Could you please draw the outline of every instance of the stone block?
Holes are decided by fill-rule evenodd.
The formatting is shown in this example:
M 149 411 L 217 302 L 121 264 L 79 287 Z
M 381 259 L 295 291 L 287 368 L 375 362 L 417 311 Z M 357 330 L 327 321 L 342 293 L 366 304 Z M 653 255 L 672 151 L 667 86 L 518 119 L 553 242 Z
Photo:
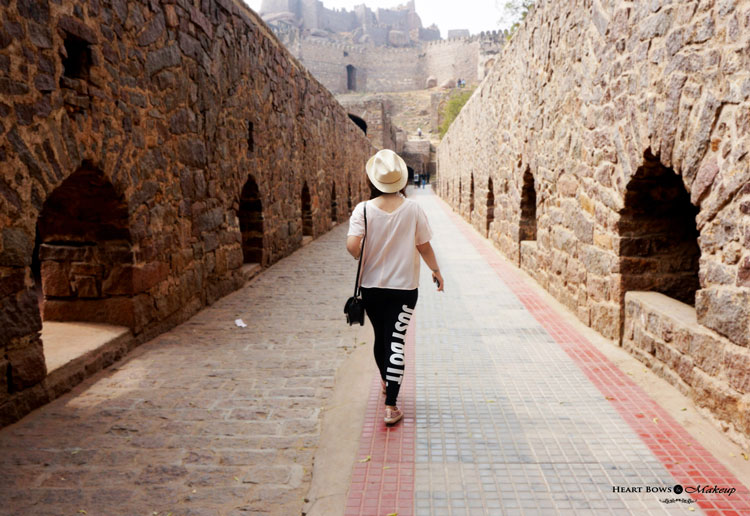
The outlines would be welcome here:
M 76 275 L 97 277 L 101 277 L 103 274 L 105 269 L 104 265 L 97 263 L 76 262 L 71 264 L 70 265 L 70 271 L 71 275 Z
M 60 262 L 71 262 L 76 261 L 81 262 L 91 258 L 93 250 L 91 246 L 69 246 L 61 244 L 55 244 L 45 243 L 40 246 L 39 256 L 42 261 L 52 260 Z
M 3 331 L 0 334 L 0 348 L 9 345 L 13 340 L 33 334 L 41 330 L 42 325 L 36 292 L 31 289 L 25 289 L 18 293 L 10 295 L 0 299 L 0 327 Z
M 590 324 L 592 328 L 598 331 L 607 338 L 616 339 L 620 337 L 620 310 L 619 305 L 608 303 L 592 303 L 590 311 Z
M 738 405 L 740 398 L 739 393 L 730 388 L 728 384 L 712 377 L 697 367 L 693 370 L 692 395 L 694 402 L 699 406 L 705 407 L 711 410 L 722 419 L 732 421 L 738 412 Z
M 33 234 L 29 234 L 25 229 L 18 227 L 6 227 L 2 229 L 2 246 L 0 249 L 0 266 L 8 266 L 17 267 L 30 265 L 34 246 Z
M 242 250 L 240 247 L 234 246 L 236 247 L 229 248 L 227 252 L 227 266 L 229 270 L 235 270 L 241 268 L 244 260 Z
M 710 375 L 715 376 L 720 372 L 722 363 L 722 357 L 726 347 L 724 342 L 708 334 L 694 334 L 688 353 L 694 361 L 696 366 Z
M 672 355 L 674 360 L 672 367 L 678 376 L 688 385 L 692 386 L 694 381 L 693 374 L 695 368 L 694 361 L 688 356 L 682 353 L 676 353 Z
M 156 310 L 154 301 L 152 297 L 146 294 L 140 294 L 129 300 L 132 304 L 133 320 L 133 326 L 131 327 L 135 333 L 139 333 L 153 321 L 156 319 Z
M 138 36 L 137 41 L 138 45 L 143 46 L 147 46 L 155 42 L 166 30 L 164 17 L 159 13 L 152 18 L 146 25 Z
M 181 62 L 181 54 L 176 44 L 174 44 L 149 52 L 146 57 L 146 71 L 150 77 L 163 69 L 178 66 Z
M 13 295 L 18 293 L 26 288 L 26 268 L 0 268 L 0 299 Z
M 97 278 L 93 276 L 78 275 L 74 275 L 71 282 L 72 288 L 78 298 L 85 298 L 90 299 L 99 298 L 100 294 L 98 285 Z
M 632 343 L 634 346 L 649 354 L 655 355 L 656 341 L 653 336 L 648 333 L 642 326 L 636 325 L 634 328 L 634 333 Z
M 11 388 L 15 391 L 20 391 L 30 387 L 42 381 L 47 374 L 42 343 L 37 335 L 32 341 L 18 348 L 9 348 L 6 352 L 7 360 L 10 366 L 10 372 L 8 376 L 10 377 Z
M 696 315 L 699 323 L 723 335 L 736 344 L 744 346 L 750 346 L 750 289 L 725 287 L 711 287 L 704 289 L 698 290 L 696 294 Z
M 76 36 L 92 44 L 98 43 L 95 31 L 80 21 L 68 15 L 62 15 L 58 22 L 58 27 L 68 33 Z
M 133 292 L 136 293 L 144 292 L 161 282 L 167 279 L 170 273 L 170 269 L 169 264 L 162 262 L 151 262 L 145 265 L 133 266 L 132 270 L 133 286 Z
M 45 302 L 44 312 L 45 320 L 56 321 L 76 321 L 105 323 L 133 328 L 135 321 L 133 303 L 132 299 L 125 297 L 113 297 L 102 299 L 82 299 L 62 300 L 52 299 Z
M 68 297 L 72 295 L 70 280 L 70 264 L 51 261 L 44 261 L 41 265 L 41 274 L 43 291 L 45 296 L 60 297 Z
M 588 272 L 601 276 L 605 276 L 615 272 L 619 272 L 618 264 L 618 260 L 615 254 L 598 248 L 591 245 L 581 245 L 579 248 L 579 256 Z
M 750 350 L 742 347 L 729 344 L 725 348 L 722 361 L 723 370 L 728 380 L 729 385 L 733 388 L 744 394 L 750 393 Z

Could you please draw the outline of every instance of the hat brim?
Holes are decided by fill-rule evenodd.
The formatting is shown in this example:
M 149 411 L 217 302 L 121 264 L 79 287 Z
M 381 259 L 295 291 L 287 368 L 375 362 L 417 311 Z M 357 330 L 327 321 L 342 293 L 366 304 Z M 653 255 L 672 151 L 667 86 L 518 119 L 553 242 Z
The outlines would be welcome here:
M 401 172 L 401 177 L 398 182 L 387 184 L 379 181 L 374 178 L 373 164 L 377 154 L 372 156 L 366 163 L 366 173 L 371 183 L 380 191 L 384 193 L 393 193 L 398 192 L 404 188 L 408 181 L 408 168 L 405 162 L 398 154 L 394 153 L 400 166 Z

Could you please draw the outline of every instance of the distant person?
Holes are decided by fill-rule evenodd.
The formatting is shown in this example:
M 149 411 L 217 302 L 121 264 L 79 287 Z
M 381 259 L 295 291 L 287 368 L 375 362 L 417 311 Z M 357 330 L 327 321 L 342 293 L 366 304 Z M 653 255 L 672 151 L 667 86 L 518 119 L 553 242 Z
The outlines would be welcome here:
M 430 179 L 430 175 L 429 171 L 426 172 L 422 174 L 421 175 L 421 183 L 423 189 L 426 185 L 429 185 Z
M 418 127 L 417 129 L 417 133 L 418 137 L 422 138 L 422 132 L 421 128 Z
M 382 389 L 385 394 L 385 408 L 384 423 L 389 426 L 403 419 L 403 412 L 397 407 L 397 400 L 405 369 L 405 343 L 407 328 L 411 320 L 418 297 L 420 255 L 431 271 L 439 292 L 444 289 L 444 281 L 430 243 L 432 232 L 425 213 L 419 204 L 404 197 L 404 193 L 408 180 L 408 169 L 403 159 L 390 149 L 382 149 L 367 161 L 366 170 L 371 192 L 371 200 L 358 203 L 352 214 L 346 243 L 347 251 L 357 260 L 362 253 L 361 290 L 365 311 L 374 329 L 374 356 L 380 372 Z M 364 250 L 361 242 L 366 233 Z
M 461 79 L 459 79 L 461 78 L 457 79 L 456 83 L 456 87 L 459 88 L 461 87 Z
M 413 178 L 413 182 L 415 187 L 419 187 L 420 181 L 420 175 L 416 173 L 414 173 Z

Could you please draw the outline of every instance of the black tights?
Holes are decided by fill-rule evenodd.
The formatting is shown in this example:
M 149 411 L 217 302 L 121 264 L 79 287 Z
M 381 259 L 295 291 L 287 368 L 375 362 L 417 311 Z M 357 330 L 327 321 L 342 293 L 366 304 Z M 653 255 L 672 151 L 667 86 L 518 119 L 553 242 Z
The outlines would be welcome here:
M 381 379 L 386 382 L 386 397 L 385 404 L 389 406 L 395 406 L 403 377 L 405 364 L 404 353 L 406 330 L 408 326 L 418 298 L 418 290 L 405 290 L 378 288 L 361 288 L 362 296 L 367 316 L 370 320 L 374 330 L 374 356 L 380 372 Z

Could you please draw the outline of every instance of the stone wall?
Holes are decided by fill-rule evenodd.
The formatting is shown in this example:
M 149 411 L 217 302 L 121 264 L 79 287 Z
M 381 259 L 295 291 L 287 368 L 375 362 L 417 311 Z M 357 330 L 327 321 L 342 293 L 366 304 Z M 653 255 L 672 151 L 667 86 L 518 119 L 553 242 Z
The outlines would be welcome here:
M 348 99 L 338 98 L 339 101 L 349 114 L 354 115 L 364 120 L 367 125 L 367 135 L 375 148 L 380 149 L 389 149 L 399 152 L 400 150 L 395 147 L 394 132 L 396 129 L 392 124 L 390 113 L 392 109 L 391 102 L 388 98 L 377 96 L 370 96 L 360 97 L 356 99 Z
M 300 52 L 299 59 L 327 89 L 335 93 L 342 93 L 350 91 L 367 92 L 406 91 L 420 89 L 424 86 L 423 75 L 421 68 L 422 63 L 418 56 L 419 52 L 416 48 L 394 49 L 354 45 L 345 45 L 314 38 L 303 38 L 299 43 Z M 347 66 L 354 66 L 356 76 L 355 87 L 350 90 L 347 79 Z
M 441 85 L 447 82 L 452 82 L 455 87 L 455 80 L 461 78 L 472 84 L 484 77 L 478 74 L 478 64 L 480 52 L 480 43 L 478 39 L 466 38 L 464 39 L 453 39 L 428 43 L 424 48 L 425 69 L 426 77 L 433 77 L 437 79 L 437 84 Z
M 243 284 L 242 264 L 254 262 L 267 266 L 301 246 L 304 237 L 316 237 L 347 217 L 351 206 L 367 194 L 362 167 L 374 148 L 328 91 L 295 61 L 253 12 L 230 0 L 157 2 L 113 0 L 7 0 L 2 3 L 3 23 L 0 33 L 0 231 L 0 416 L 5 424 L 56 395 L 41 388 L 46 371 L 39 331 L 44 320 L 105 322 L 127 326 L 140 342 L 182 320 Z
M 281 25 L 277 33 L 287 46 L 314 75 L 333 93 L 344 93 L 349 91 L 366 92 L 396 92 L 423 89 L 429 77 L 436 79 L 438 85 L 461 78 L 470 83 L 476 83 L 485 76 L 485 64 L 492 61 L 503 44 L 502 37 L 496 33 L 480 37 L 422 43 L 414 47 L 404 48 L 387 48 L 334 42 L 324 38 L 300 36 L 300 32 Z M 351 90 L 347 78 L 347 65 L 356 68 L 356 86 Z
M 440 195 L 588 325 L 610 338 L 621 339 L 625 322 L 625 292 L 654 291 L 682 302 L 695 313 L 697 324 L 727 340 L 733 352 L 725 355 L 730 362 L 750 345 L 750 172 L 747 157 L 750 139 L 750 1 L 634 2 L 578 0 L 566 3 L 541 1 L 512 39 L 451 128 L 438 149 Z M 723 388 L 734 388 L 743 401 L 735 405 L 733 423 L 747 417 L 748 395 L 745 385 L 730 382 L 722 372 L 709 367 L 705 372 L 716 385 L 695 399 L 712 408 L 721 404 Z M 650 361 L 673 371 L 675 363 L 659 356 Z M 691 348 L 678 350 L 686 359 L 699 360 Z
M 631 291 L 625 295 L 625 319 L 622 343 L 624 348 L 634 355 L 687 396 L 692 398 L 698 406 L 707 409 L 709 416 L 718 418 L 721 426 L 727 431 L 739 434 L 732 437 L 741 442 L 750 434 L 750 424 L 745 407 L 747 400 L 746 393 L 750 392 L 750 350 L 743 346 L 738 346 L 715 332 L 707 329 L 697 322 L 695 310 L 689 306 L 657 292 L 641 292 Z

